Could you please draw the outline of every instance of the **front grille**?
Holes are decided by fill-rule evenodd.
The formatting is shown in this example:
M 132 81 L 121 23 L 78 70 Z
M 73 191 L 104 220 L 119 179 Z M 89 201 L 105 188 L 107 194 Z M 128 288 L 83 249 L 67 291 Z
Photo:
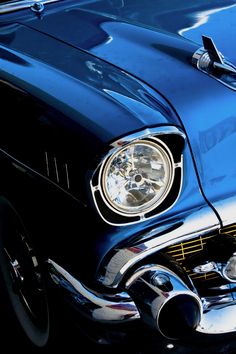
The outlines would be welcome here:
M 236 224 L 232 224 L 232 225 L 227 226 L 220 230 L 219 233 L 220 234 L 224 235 L 225 234 L 235 237 L 236 237 Z
M 203 253 L 206 249 L 207 243 L 217 237 L 224 237 L 224 235 L 228 235 L 236 237 L 236 224 L 233 224 L 211 234 L 204 236 L 200 236 L 194 239 L 170 246 L 166 249 L 166 253 L 172 257 L 176 261 L 183 266 L 187 273 L 188 273 L 192 280 L 199 281 L 211 280 L 219 278 L 218 274 L 213 272 L 209 273 L 200 274 L 192 273 L 192 270 L 184 266 L 185 261 L 194 255 Z M 211 259 L 208 260 L 211 261 Z

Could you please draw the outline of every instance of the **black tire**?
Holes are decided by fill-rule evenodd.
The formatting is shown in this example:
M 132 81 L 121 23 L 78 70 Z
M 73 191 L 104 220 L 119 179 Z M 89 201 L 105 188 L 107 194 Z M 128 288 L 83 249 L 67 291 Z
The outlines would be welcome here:
M 19 345 L 19 339 L 22 339 L 24 343 L 27 343 L 39 348 L 45 347 L 49 341 L 50 327 L 48 298 L 43 279 L 43 274 L 36 255 L 20 218 L 12 206 L 4 198 L 0 198 L 0 281 L 1 311 L 7 318 L 5 323 L 0 326 L 5 329 L 4 338 L 8 338 L 7 342 L 9 346 Z

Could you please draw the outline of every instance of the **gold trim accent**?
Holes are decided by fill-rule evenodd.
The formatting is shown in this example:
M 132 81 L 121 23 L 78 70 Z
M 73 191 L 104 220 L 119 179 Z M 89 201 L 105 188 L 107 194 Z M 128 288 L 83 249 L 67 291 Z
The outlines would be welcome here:
M 166 253 L 176 260 L 181 265 L 185 259 L 187 259 L 191 255 L 203 251 L 209 239 L 222 235 L 222 238 L 224 235 L 228 235 L 236 237 L 236 224 L 232 224 L 227 226 L 220 230 L 216 233 L 210 235 L 204 236 L 199 236 L 192 240 L 173 245 L 168 247 Z M 184 268 L 184 269 L 188 274 L 192 280 L 210 280 L 219 278 L 219 275 L 213 272 L 211 273 L 200 274 L 192 273 L 192 270 Z

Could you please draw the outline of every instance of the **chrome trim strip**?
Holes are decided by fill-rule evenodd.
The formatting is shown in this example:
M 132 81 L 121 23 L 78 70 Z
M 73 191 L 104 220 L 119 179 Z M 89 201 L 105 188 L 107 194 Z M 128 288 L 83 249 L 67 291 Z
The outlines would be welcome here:
M 58 170 L 57 161 L 56 157 L 53 158 L 55 170 L 56 175 L 56 179 L 57 183 L 60 183 L 59 175 Z
M 48 178 L 50 176 L 49 165 L 48 154 L 45 150 L 45 156 L 46 168 L 46 172 Z
M 184 133 L 178 128 L 174 126 L 160 126 L 162 127 L 148 128 L 146 129 L 124 137 L 112 143 L 110 146 L 116 149 L 121 147 L 133 141 L 141 139 L 148 138 L 158 135 L 175 134 L 179 135 L 186 139 L 186 137 Z M 110 151 L 107 157 L 112 153 L 114 151 Z
M 24 0 L 20 1 L 6 2 L 1 5 L 0 6 L 0 14 L 8 13 L 21 10 L 24 9 L 33 7 L 36 4 L 34 3 L 39 3 L 43 5 L 46 4 L 60 1 L 64 1 L 62 0 Z
M 103 295 L 92 291 L 84 286 L 81 282 L 76 279 L 54 261 L 50 259 L 48 261 L 50 275 L 53 281 L 59 288 L 63 289 L 63 295 L 65 298 L 65 291 L 67 296 L 67 300 L 73 303 L 80 312 L 94 321 L 105 322 L 125 322 L 141 318 L 136 306 L 126 292 L 120 293 L 113 295 Z
M 125 248 L 113 250 L 112 256 L 106 261 L 105 261 L 100 269 L 100 273 L 98 276 L 99 281 L 104 285 L 108 287 L 116 288 L 119 284 L 130 267 L 134 266 L 137 262 L 158 251 L 171 245 L 195 238 L 195 237 L 206 234 L 212 231 L 220 229 L 220 223 L 216 216 L 208 206 L 200 209 L 194 212 L 189 212 L 185 218 L 178 220 L 174 219 L 173 222 L 169 221 L 164 225 L 157 226 L 150 231 L 143 234 L 142 240 L 140 240 L 138 244 L 132 244 Z
M 68 166 L 66 162 L 64 166 L 65 166 L 66 178 L 67 188 L 69 191 L 70 187 L 70 182 L 68 170 Z
M 214 207 L 217 211 L 222 221 L 223 227 L 225 227 L 231 224 L 234 224 L 236 220 L 235 214 L 236 206 L 236 195 L 226 198 L 228 199 L 220 200 L 213 203 Z

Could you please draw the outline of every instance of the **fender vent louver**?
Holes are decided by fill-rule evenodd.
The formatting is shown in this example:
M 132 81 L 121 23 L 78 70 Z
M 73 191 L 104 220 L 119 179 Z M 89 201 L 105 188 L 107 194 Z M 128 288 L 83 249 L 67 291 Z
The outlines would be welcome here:
M 45 161 L 45 173 L 44 173 L 48 178 L 62 187 L 67 190 L 70 190 L 70 186 L 69 171 L 68 164 L 57 157 L 46 151 L 45 152 L 45 157 L 44 155 Z

